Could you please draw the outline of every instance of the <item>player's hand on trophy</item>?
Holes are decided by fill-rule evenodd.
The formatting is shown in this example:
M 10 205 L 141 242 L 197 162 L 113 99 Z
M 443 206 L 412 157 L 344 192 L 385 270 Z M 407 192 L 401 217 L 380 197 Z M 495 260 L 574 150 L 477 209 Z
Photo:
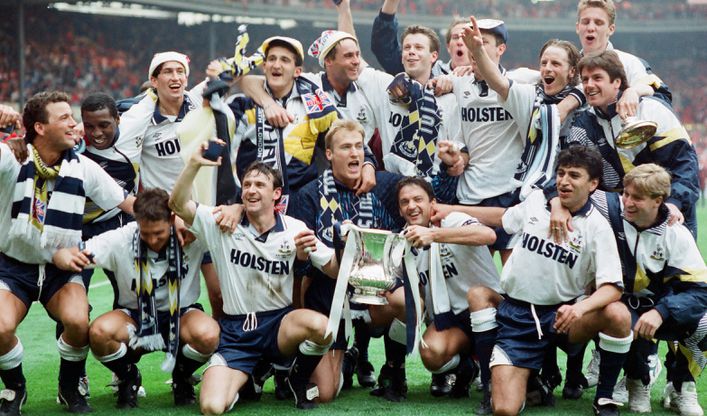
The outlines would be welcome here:
M 477 24 L 475 16 L 470 16 L 470 25 L 464 27 L 464 34 L 463 39 L 466 46 L 470 51 L 480 51 L 483 47 L 483 38 Z
M 295 243 L 297 254 L 297 259 L 302 261 L 306 261 L 308 259 L 311 252 L 316 251 L 317 238 L 316 237 L 314 231 L 308 229 L 303 231 L 302 231 L 295 236 Z
M 678 223 L 679 224 L 683 224 L 685 219 L 683 214 L 677 206 L 671 203 L 665 203 L 669 210 L 668 224 L 671 225 Z
M 633 89 L 629 87 L 623 92 L 621 97 L 618 101 L 616 107 L 616 111 L 622 120 L 626 121 L 628 117 L 632 117 L 636 115 L 640 98 L 637 92 Z
M 365 163 L 362 168 L 361 173 L 357 181 L 355 186 L 356 196 L 360 196 L 360 195 L 371 191 L 376 184 L 375 167 L 369 163 Z
M 217 215 L 216 222 L 222 232 L 227 233 L 234 233 L 240 220 L 241 221 L 244 210 L 242 204 L 233 204 L 231 205 L 220 205 L 213 210 L 213 214 Z
M 80 251 L 78 247 L 59 249 L 53 256 L 52 261 L 56 266 L 58 268 L 65 271 L 80 272 L 86 267 L 93 263 L 91 254 L 87 250 Z
M 655 309 L 652 309 L 640 316 L 634 327 L 634 337 L 641 337 L 648 340 L 653 340 L 657 329 L 663 324 L 663 319 L 659 312 Z
M 579 320 L 583 316 L 583 312 L 580 307 L 578 302 L 571 305 L 567 304 L 563 305 L 557 310 L 555 322 L 553 326 L 558 333 L 567 334 L 575 321 Z
M 570 232 L 574 231 L 571 223 L 572 219 L 572 216 L 568 209 L 562 206 L 558 197 L 553 197 L 550 202 L 551 210 L 550 223 L 550 227 L 548 231 L 548 236 L 556 243 L 560 244 L 568 240 L 569 231 Z
M 221 148 L 227 144 L 224 141 L 214 138 L 206 142 L 202 143 L 192 155 L 189 160 L 189 164 L 193 166 L 219 166 L 223 160 L 221 156 L 214 157 L 214 152 L 218 151 L 218 155 L 220 152 L 217 148 L 217 146 L 221 146 Z
M 407 227 L 404 231 L 404 235 L 406 239 L 410 242 L 413 247 L 420 248 L 430 246 L 434 241 L 435 230 L 426 227 L 417 225 L 412 225 Z

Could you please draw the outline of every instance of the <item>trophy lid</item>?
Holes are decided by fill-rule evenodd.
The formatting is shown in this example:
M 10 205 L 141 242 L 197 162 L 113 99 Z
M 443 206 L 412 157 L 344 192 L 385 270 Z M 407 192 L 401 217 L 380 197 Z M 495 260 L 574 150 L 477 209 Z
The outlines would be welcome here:
M 658 124 L 652 121 L 639 120 L 634 122 L 628 123 L 621 131 L 615 139 L 615 143 L 617 147 L 627 149 L 635 147 L 646 142 L 656 134 Z

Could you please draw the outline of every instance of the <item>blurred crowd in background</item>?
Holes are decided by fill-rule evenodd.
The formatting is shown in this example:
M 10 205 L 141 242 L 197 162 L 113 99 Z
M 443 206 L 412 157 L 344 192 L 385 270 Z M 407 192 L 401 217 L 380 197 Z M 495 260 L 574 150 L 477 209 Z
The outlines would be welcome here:
M 208 30 L 201 26 L 182 26 L 173 21 L 149 19 L 141 19 L 139 25 L 131 18 L 64 13 L 42 7 L 28 7 L 26 13 L 26 66 L 24 92 L 26 98 L 41 90 L 58 89 L 68 92 L 77 105 L 88 92 L 103 90 L 117 98 L 133 97 L 147 78 L 147 66 L 155 51 L 178 50 L 189 55 L 194 68 L 205 68 L 211 58 L 208 44 Z M 703 181 L 707 176 L 707 54 L 699 36 L 682 33 L 660 37 L 666 44 L 656 45 L 656 37 L 641 40 L 642 34 L 626 34 L 621 32 L 620 23 L 633 20 L 680 19 L 703 19 L 707 17 L 707 4 L 692 5 L 685 1 L 618 1 L 617 33 L 612 39 L 618 47 L 647 59 L 656 72 L 670 87 L 674 95 L 674 108 L 689 131 L 701 160 Z M 400 14 L 453 16 L 472 12 L 478 16 L 502 18 L 575 18 L 576 2 L 563 1 L 541 2 L 502 0 L 478 0 L 470 3 L 448 0 L 404 0 L 400 6 Z M 17 103 L 19 98 L 18 56 L 16 22 L 2 19 L 0 26 L 0 103 Z M 509 68 L 522 66 L 537 67 L 537 51 L 544 41 L 551 37 L 561 37 L 578 43 L 572 28 L 564 28 L 564 32 L 524 32 L 520 35 L 511 31 L 509 49 L 504 58 L 504 65 Z M 235 36 L 234 26 L 222 24 L 215 31 L 217 56 L 230 54 Z M 370 51 L 370 22 L 356 22 L 363 55 L 372 65 L 378 66 Z M 264 4 L 334 8 L 332 0 L 264 0 Z M 288 35 L 298 38 L 307 46 L 318 35 L 322 28 L 305 25 L 287 30 Z M 275 26 L 253 26 L 248 28 L 254 43 L 283 30 Z M 376 11 L 380 8 L 381 0 L 358 0 L 351 2 L 355 17 L 356 10 Z M 313 59 L 305 59 L 305 70 L 319 71 Z M 193 71 L 190 81 L 193 85 L 199 81 L 200 71 Z M 244 0 L 222 0 L 226 2 L 244 4 Z

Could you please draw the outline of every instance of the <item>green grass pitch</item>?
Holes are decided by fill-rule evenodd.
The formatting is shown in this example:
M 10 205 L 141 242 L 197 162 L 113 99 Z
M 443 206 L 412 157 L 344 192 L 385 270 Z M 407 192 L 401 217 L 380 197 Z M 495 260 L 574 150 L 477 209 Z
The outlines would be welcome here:
M 368 391 L 355 385 L 353 390 L 344 391 L 334 403 L 322 405 L 317 409 L 306 412 L 312 415 L 385 415 L 389 416 L 406 415 L 448 415 L 471 414 L 480 398 L 480 393 L 474 391 L 469 399 L 458 400 L 432 398 L 428 392 L 430 376 L 424 369 L 418 357 L 408 358 L 407 372 L 410 391 L 407 401 L 400 403 L 389 403 L 381 399 L 369 396 Z M 17 332 L 25 347 L 24 371 L 27 379 L 28 401 L 22 412 L 27 415 L 59 415 L 67 413 L 55 402 L 57 389 L 58 357 L 54 336 L 54 326 L 40 305 L 35 303 Z M 139 409 L 120 411 L 114 408 L 115 398 L 107 385 L 110 381 L 110 373 L 91 356 L 88 361 L 88 371 L 92 397 L 90 401 L 96 415 L 135 414 L 155 416 L 199 414 L 197 405 L 178 409 L 173 407 L 170 387 L 163 383 L 171 376 L 160 371 L 159 365 L 165 354 L 158 352 L 146 356 L 139 362 L 148 396 L 139 400 Z M 268 381 L 261 402 L 238 404 L 233 413 L 243 415 L 301 415 L 305 412 L 295 409 L 290 401 L 280 402 L 274 398 L 272 381 Z M 579 401 L 562 400 L 559 387 L 555 392 L 557 403 L 554 408 L 530 408 L 523 414 L 534 415 L 591 415 L 591 403 L 595 389 L 589 389 Z M 94 278 L 90 292 L 90 300 L 94 307 L 93 316 L 106 312 L 112 303 L 112 291 L 103 274 L 99 273 Z M 707 208 L 701 207 L 698 211 L 700 234 L 698 243 L 703 256 L 707 256 Z M 652 392 L 653 414 L 673 414 L 661 408 L 660 399 L 665 381 L 665 370 Z M 381 340 L 372 340 L 370 352 L 374 366 L 378 369 L 382 362 L 383 349 Z M 707 380 L 703 376 L 698 382 L 701 406 L 707 410 Z M 666 345 L 661 342 L 661 357 Z M 203 305 L 208 306 L 208 301 L 202 296 Z M 626 407 L 622 413 L 630 414 Z M 565 361 L 562 355 L 558 361 Z

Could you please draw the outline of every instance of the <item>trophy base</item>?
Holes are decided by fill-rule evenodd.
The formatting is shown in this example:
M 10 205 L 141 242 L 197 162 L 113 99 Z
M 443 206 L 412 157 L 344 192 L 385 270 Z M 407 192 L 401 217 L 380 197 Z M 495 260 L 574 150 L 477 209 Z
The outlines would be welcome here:
M 361 304 L 378 305 L 387 305 L 388 303 L 387 299 L 383 296 L 375 294 L 365 293 L 354 293 L 351 297 L 351 301 L 357 303 Z

